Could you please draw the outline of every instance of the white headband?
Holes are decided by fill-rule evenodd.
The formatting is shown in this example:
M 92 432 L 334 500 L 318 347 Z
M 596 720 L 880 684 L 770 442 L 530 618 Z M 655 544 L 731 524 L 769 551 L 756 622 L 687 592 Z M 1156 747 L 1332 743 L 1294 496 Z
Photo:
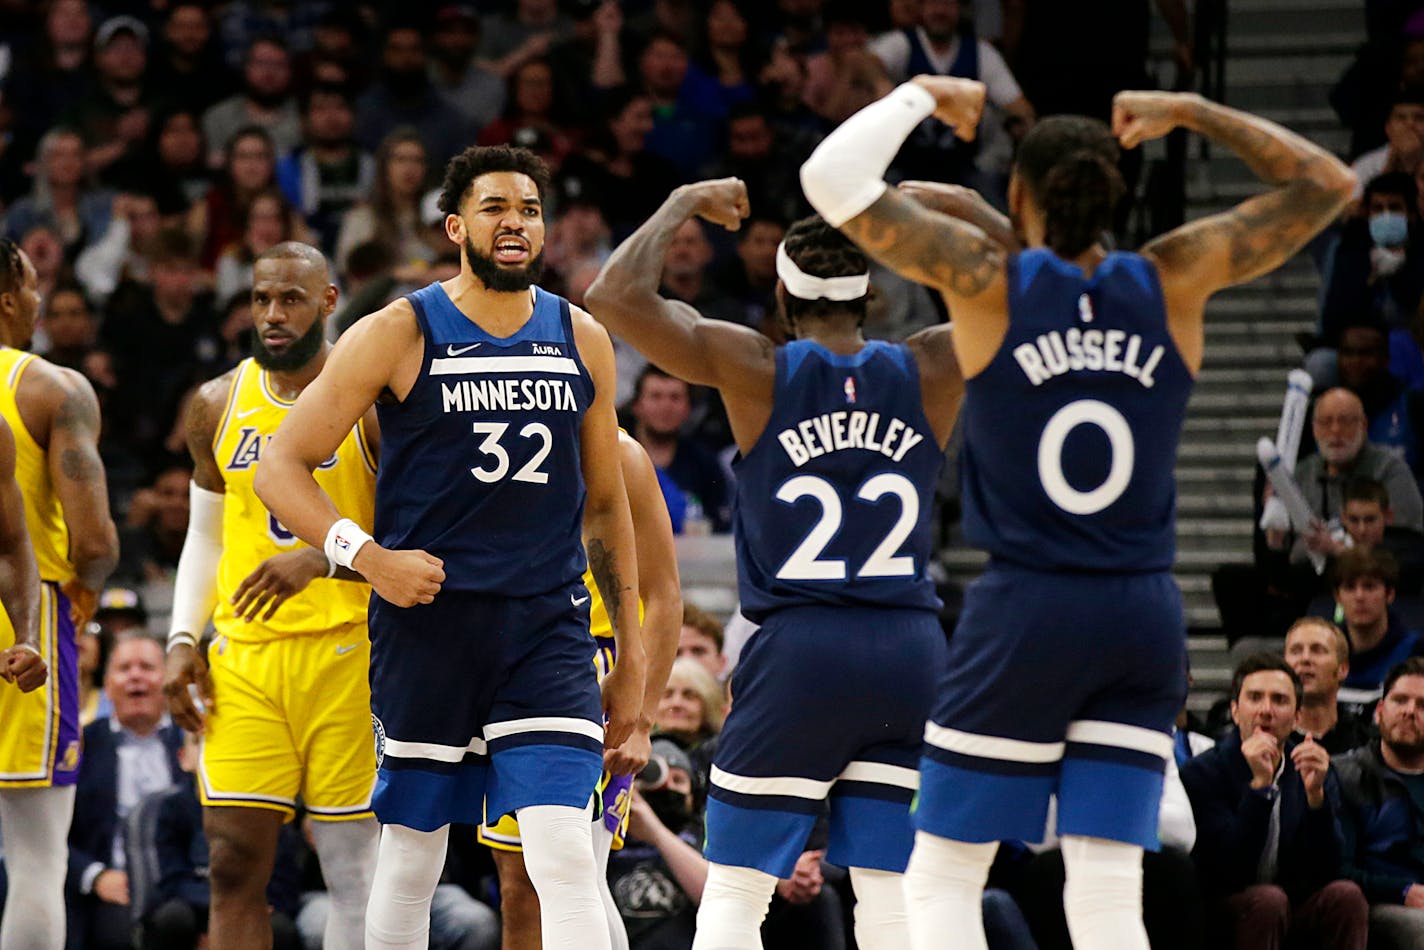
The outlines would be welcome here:
M 835 301 L 854 300 L 865 296 L 869 289 L 869 274 L 824 278 L 805 274 L 790 258 L 783 242 L 777 249 L 776 270 L 788 293 L 797 298 L 807 300 L 825 299 Z

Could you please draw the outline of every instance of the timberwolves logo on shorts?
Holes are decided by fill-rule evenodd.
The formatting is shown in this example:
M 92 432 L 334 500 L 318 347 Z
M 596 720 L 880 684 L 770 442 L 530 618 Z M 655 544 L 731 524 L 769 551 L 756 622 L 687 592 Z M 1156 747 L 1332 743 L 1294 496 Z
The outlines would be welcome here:
M 386 740 L 386 733 L 383 725 L 379 718 L 372 714 L 372 725 L 374 737 L 376 763 L 378 768 L 382 765 Z

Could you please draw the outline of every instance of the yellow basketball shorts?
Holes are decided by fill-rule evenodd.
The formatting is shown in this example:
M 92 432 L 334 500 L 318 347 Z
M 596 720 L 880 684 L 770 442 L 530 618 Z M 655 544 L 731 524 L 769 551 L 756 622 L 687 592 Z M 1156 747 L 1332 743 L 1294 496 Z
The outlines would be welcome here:
M 298 795 L 314 820 L 350 820 L 372 816 L 371 795 L 377 774 L 368 679 L 370 644 L 364 624 L 325 633 L 263 641 L 237 641 L 218 635 L 209 647 L 208 658 L 214 694 L 199 758 L 199 791 L 203 805 L 265 808 L 293 816 Z
M 630 815 L 632 776 L 614 776 L 606 771 L 601 775 L 597 789 L 594 820 L 609 829 L 613 836 L 613 850 L 620 850 L 624 845 Z M 512 852 L 522 852 L 522 844 L 518 822 L 514 815 L 508 813 L 492 825 L 482 823 L 477 830 L 477 837 L 480 842 L 494 849 Z
M 79 717 L 77 641 L 69 613 L 70 605 L 56 583 L 41 583 L 39 648 L 50 673 L 44 686 L 25 694 L 14 685 L 0 680 L 0 788 L 37 788 L 72 785 L 77 781 L 81 749 L 81 729 Z M 0 652 L 14 644 L 13 630 L 7 621 L 0 625 Z

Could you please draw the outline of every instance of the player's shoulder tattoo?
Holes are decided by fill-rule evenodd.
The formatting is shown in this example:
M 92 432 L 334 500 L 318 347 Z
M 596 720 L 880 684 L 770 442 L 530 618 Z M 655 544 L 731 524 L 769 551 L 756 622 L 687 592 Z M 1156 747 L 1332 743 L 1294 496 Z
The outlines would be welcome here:
M 973 298 L 984 292 L 1005 269 L 1007 258 L 1006 249 L 975 226 L 941 215 L 930 215 L 912 200 L 893 189 L 888 190 L 865 211 L 841 226 L 841 230 L 868 253 L 889 265 L 904 276 L 937 287 L 960 298 Z

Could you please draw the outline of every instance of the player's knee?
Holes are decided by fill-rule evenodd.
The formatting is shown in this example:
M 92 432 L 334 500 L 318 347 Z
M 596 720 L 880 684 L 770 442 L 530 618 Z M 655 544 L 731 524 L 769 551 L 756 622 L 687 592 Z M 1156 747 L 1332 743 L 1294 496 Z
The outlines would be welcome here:
M 214 896 L 233 896 L 253 892 L 263 893 L 272 868 L 272 856 L 270 851 L 248 837 L 226 830 L 209 829 L 207 833 L 209 844 L 209 881 Z

